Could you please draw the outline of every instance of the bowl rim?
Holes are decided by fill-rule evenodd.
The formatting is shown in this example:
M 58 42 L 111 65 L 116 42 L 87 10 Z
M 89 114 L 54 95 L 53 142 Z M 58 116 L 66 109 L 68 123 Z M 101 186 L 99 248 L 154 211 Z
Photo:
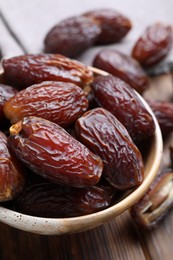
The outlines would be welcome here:
M 155 151 L 155 153 L 151 152 L 152 157 L 148 158 L 147 165 L 144 170 L 145 177 L 141 185 L 134 190 L 124 198 L 118 202 L 114 205 L 98 212 L 82 216 L 73 217 L 67 218 L 45 218 L 32 216 L 17 212 L 7 208 L 0 206 L 0 221 L 18 229 L 33 233 L 48 235 L 57 235 L 81 232 L 95 227 L 100 225 L 110 220 L 119 215 L 128 209 L 140 199 L 148 189 L 150 185 L 156 176 L 158 172 L 160 165 L 163 152 L 163 143 L 161 131 L 157 120 L 154 114 L 149 106 L 145 100 L 136 92 L 138 96 L 141 100 L 149 112 L 152 116 L 155 124 L 155 132 L 152 141 L 151 146 L 153 146 L 152 151 Z M 99 69 L 92 67 L 88 67 L 92 72 L 97 75 L 103 75 L 105 76 L 110 75 L 108 73 Z

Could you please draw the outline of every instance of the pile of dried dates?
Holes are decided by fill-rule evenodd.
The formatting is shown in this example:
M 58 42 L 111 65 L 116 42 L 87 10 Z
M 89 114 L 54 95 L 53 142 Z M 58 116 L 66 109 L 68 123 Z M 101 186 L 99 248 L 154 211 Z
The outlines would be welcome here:
M 147 28 L 145 32 L 136 43 L 130 56 L 111 49 L 103 49 L 94 57 L 93 66 L 108 72 L 108 75 L 95 75 L 91 68 L 71 58 L 77 56 L 83 51 L 95 44 L 106 44 L 115 43 L 123 39 L 132 27 L 132 23 L 128 18 L 114 10 L 102 9 L 88 12 L 79 16 L 69 18 L 54 26 L 46 36 L 44 43 L 46 53 L 36 54 L 27 54 L 2 60 L 3 74 L 1 75 L 0 94 L 0 202 L 7 207 L 29 215 L 44 217 L 71 217 L 85 215 L 102 210 L 116 203 L 126 191 L 131 191 L 142 183 L 144 176 L 144 155 L 141 148 L 143 143 L 149 143 L 155 131 L 153 119 L 136 92 L 142 94 L 150 87 L 149 78 L 144 68 L 155 65 L 163 59 L 169 53 L 172 43 L 172 27 L 157 23 Z M 171 205 L 171 198 L 165 206 L 170 190 L 163 191 L 165 183 L 169 186 L 172 181 L 172 171 L 161 174 L 143 199 L 131 209 L 132 214 L 138 223 L 150 227 L 158 220 Z M 164 136 L 173 131 L 173 105 L 169 103 L 149 101 L 161 127 Z M 162 187 L 161 192 L 158 187 Z

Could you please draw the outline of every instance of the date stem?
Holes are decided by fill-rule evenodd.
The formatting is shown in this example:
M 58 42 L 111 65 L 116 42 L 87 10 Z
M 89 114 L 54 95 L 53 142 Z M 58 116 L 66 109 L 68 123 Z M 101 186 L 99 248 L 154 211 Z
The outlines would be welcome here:
M 11 126 L 9 130 L 11 135 L 15 135 L 19 134 L 19 133 L 22 129 L 22 121 L 20 121 L 15 124 Z

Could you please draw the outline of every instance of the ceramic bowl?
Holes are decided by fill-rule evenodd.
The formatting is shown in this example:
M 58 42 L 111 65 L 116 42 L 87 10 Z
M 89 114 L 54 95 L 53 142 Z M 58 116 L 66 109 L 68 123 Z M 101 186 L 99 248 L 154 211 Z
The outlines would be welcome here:
M 127 194 L 119 201 L 114 205 L 106 209 L 99 212 L 83 216 L 68 218 L 49 218 L 35 217 L 19 213 L 1 206 L 0 207 L 0 221 L 8 225 L 24 231 L 40 234 L 49 235 L 58 235 L 70 233 L 75 233 L 84 231 L 98 226 L 114 218 L 122 213 L 128 209 L 134 204 L 142 197 L 149 187 L 151 183 L 157 174 L 160 164 L 162 155 L 163 147 L 161 132 L 157 121 L 149 106 L 139 94 L 139 96 L 143 103 L 148 110 L 151 114 L 153 118 L 155 125 L 155 132 L 152 138 L 149 150 L 147 154 L 147 158 L 145 161 L 144 179 L 141 185 L 129 194 Z M 93 68 L 90 69 L 97 75 L 107 75 L 107 73 L 103 71 Z

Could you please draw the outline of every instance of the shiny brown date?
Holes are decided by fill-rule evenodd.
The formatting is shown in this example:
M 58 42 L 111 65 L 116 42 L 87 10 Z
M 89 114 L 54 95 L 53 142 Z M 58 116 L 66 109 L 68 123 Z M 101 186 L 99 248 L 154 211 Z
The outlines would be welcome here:
M 25 178 L 23 174 L 23 168 L 10 153 L 7 146 L 7 138 L 4 133 L 3 134 L 0 130 L 0 202 L 8 201 L 13 199 L 21 192 L 24 187 L 25 182 Z
M 149 85 L 149 81 L 148 77 L 137 61 L 129 56 L 126 55 L 118 51 L 107 49 L 103 49 L 98 53 L 94 59 L 93 64 L 93 66 L 100 69 L 108 72 L 113 75 L 118 77 L 123 80 L 140 93 L 141 93 L 147 89 L 148 89 Z
M 104 176 L 110 184 L 118 189 L 123 190 L 129 189 L 137 186 L 142 183 L 144 169 L 143 164 L 142 157 L 140 152 L 134 144 L 131 139 L 124 126 L 108 111 L 102 108 L 96 108 L 87 112 L 81 117 L 77 120 L 75 126 L 77 138 L 84 144 L 93 152 L 99 156 L 102 160 L 104 165 L 103 177 Z
M 6 101 L 16 94 L 18 91 L 14 88 L 10 86 L 2 84 L 0 84 L 0 118 L 1 124 L 4 119 L 3 107 Z
M 24 190 L 20 196 L 15 202 L 15 206 L 16 210 L 26 214 L 41 217 L 48 217 L 55 218 L 80 216 L 97 212 L 106 208 L 110 205 L 114 194 L 113 188 L 109 187 L 99 187 L 95 186 L 79 188 L 71 187 L 60 186 L 56 184 L 52 183 L 38 183 L 32 185 Z
M 131 215 L 133 220 L 141 227 L 145 229 L 151 229 L 157 226 L 159 223 L 173 206 L 173 172 L 168 170 L 166 170 L 162 172 L 162 173 L 158 175 L 147 192 L 131 209 Z
M 168 26 L 161 23 L 155 23 L 154 25 L 148 26 L 142 35 L 137 41 L 132 51 L 132 56 L 142 65 L 146 67 L 152 66 L 156 64 L 166 57 L 170 50 L 172 45 L 172 30 L 171 26 Z
M 76 121 L 77 118 L 87 109 L 88 105 L 88 100 L 86 99 L 84 91 L 76 85 L 72 83 L 65 82 L 45 81 L 45 82 L 38 84 L 33 85 L 21 91 L 6 102 L 3 109 L 6 117 L 10 120 L 12 124 L 16 123 L 24 117 L 33 115 L 34 116 L 41 117 L 58 124 L 64 127 L 69 125 Z
M 4 80 L 9 84 L 17 87 L 21 89 L 25 88 L 34 84 L 40 83 L 44 81 L 56 81 L 71 82 L 76 84 L 82 87 L 85 85 L 90 83 L 93 79 L 93 74 L 86 66 L 79 62 L 68 58 L 62 55 L 58 54 L 27 54 L 7 59 L 3 59 L 2 65 L 4 70 Z
M 116 116 L 119 121 L 125 126 L 133 140 L 133 141 L 138 142 L 149 137 L 153 135 L 155 128 L 154 122 L 150 114 L 144 105 L 135 91 L 127 84 L 123 81 L 115 76 L 110 75 L 108 76 L 99 76 L 94 80 L 92 84 L 92 88 L 94 92 L 95 98 L 98 104 L 106 109 Z
M 106 9 L 101 8 L 103 9 L 97 9 L 89 11 L 82 15 L 91 18 L 97 22 L 100 25 L 101 29 L 101 33 L 98 38 L 97 43 L 102 44 L 108 44 L 117 42 L 121 40 L 130 30 L 132 26 L 132 24 L 130 20 L 124 15 L 120 13 L 115 10 L 106 8 Z
M 66 19 L 60 22 L 51 29 L 46 36 L 44 41 L 45 47 L 45 52 L 53 53 L 57 53 L 65 55 L 65 56 L 73 58 L 79 55 L 85 50 L 93 45 L 96 41 L 98 37 L 101 32 L 101 30 L 98 24 L 91 19 L 84 17 L 79 16 L 75 16 Z
M 173 131 L 173 104 L 169 102 L 163 101 L 155 101 L 150 100 L 148 103 L 153 111 L 157 119 L 161 129 L 162 133 L 164 136 L 167 135 Z
M 32 117 L 26 117 L 14 125 L 10 129 L 10 136 L 8 139 L 8 144 L 18 159 L 25 163 L 30 168 L 36 173 L 49 180 L 59 184 L 63 184 L 73 186 L 88 186 L 97 184 L 101 176 L 103 167 L 101 159 L 90 151 L 83 145 L 66 132 L 63 128 L 56 124 L 47 120 L 40 118 L 30 116 Z

